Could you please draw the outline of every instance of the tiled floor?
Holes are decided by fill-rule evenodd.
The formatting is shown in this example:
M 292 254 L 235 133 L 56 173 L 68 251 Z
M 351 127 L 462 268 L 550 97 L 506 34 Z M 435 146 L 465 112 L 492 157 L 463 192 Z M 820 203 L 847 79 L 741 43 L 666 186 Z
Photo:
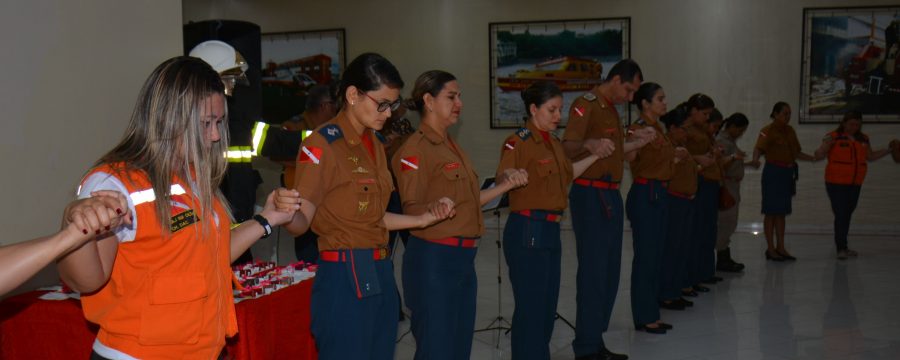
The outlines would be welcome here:
M 851 239 L 851 247 L 859 251 L 862 256 L 846 261 L 837 261 L 829 235 L 789 235 L 789 247 L 799 259 L 796 263 L 774 263 L 763 260 L 764 241 L 759 236 L 737 234 L 732 246 L 736 257 L 748 266 L 742 275 L 729 275 L 710 292 L 695 299 L 696 306 L 685 311 L 662 310 L 663 320 L 674 325 L 675 329 L 662 336 L 633 331 L 629 305 L 631 249 L 630 232 L 625 232 L 622 279 L 611 325 L 604 339 L 611 350 L 628 354 L 635 359 L 900 359 L 900 310 L 893 307 L 900 303 L 900 274 L 900 244 L 895 237 L 883 236 L 856 237 Z M 475 260 L 479 281 L 477 328 L 486 327 L 497 314 L 497 262 L 496 231 L 490 227 Z M 564 230 L 562 281 L 558 312 L 567 319 L 575 318 L 575 261 L 574 238 L 571 230 Z M 471 359 L 510 359 L 509 336 L 490 331 L 475 334 Z M 571 344 L 575 332 L 561 321 L 557 321 L 551 348 L 553 359 L 573 359 Z M 510 319 L 514 304 L 506 276 L 505 264 L 501 260 L 504 282 L 501 289 L 503 316 Z M 406 335 L 398 343 L 395 359 L 412 359 L 415 347 L 412 335 Z M 400 324 L 401 335 L 408 329 L 409 320 Z M 402 263 L 396 261 L 398 277 Z M 402 245 L 396 255 L 402 255 Z

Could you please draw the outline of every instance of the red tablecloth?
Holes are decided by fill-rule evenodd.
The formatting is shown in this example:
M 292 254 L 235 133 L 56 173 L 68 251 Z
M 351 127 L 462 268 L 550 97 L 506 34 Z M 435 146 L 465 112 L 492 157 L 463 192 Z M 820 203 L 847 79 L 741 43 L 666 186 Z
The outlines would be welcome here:
M 84 319 L 79 300 L 48 301 L 37 298 L 45 292 L 34 291 L 9 298 L 0 303 L 0 359 L 88 359 L 98 326 L 88 322 Z M 237 359 L 316 359 L 315 343 L 310 333 L 310 301 L 312 280 L 307 280 L 258 299 L 245 300 L 235 305 L 239 332 L 234 338 L 227 340 L 228 356 Z

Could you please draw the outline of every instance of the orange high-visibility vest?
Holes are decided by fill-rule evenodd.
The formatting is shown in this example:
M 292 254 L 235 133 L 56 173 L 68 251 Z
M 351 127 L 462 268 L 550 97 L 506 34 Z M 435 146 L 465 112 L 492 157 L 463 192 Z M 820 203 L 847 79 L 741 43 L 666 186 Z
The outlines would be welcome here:
M 828 160 L 825 171 L 825 179 L 827 183 L 846 185 L 861 185 L 866 175 L 867 171 L 868 137 L 862 134 L 864 141 L 858 141 L 846 134 L 840 134 L 836 132 L 832 132 L 828 135 L 835 141 L 828 154 Z
M 226 337 L 236 334 L 237 326 L 233 300 L 230 264 L 230 219 L 224 207 L 216 200 L 214 204 L 215 214 L 203 214 L 197 197 L 192 193 L 190 185 L 180 182 L 172 182 L 170 203 L 172 219 L 163 223 L 173 231 L 165 235 L 155 212 L 155 203 L 164 199 L 155 193 L 145 174 L 127 170 L 121 165 L 102 165 L 90 173 L 102 172 L 113 175 L 126 186 L 135 209 L 136 233 L 133 241 L 120 242 L 110 278 L 101 289 L 91 294 L 84 294 L 81 299 L 86 319 L 101 326 L 97 338 L 103 345 L 138 358 L 215 359 L 224 347 Z M 201 221 L 206 223 L 208 233 L 204 235 L 201 229 Z

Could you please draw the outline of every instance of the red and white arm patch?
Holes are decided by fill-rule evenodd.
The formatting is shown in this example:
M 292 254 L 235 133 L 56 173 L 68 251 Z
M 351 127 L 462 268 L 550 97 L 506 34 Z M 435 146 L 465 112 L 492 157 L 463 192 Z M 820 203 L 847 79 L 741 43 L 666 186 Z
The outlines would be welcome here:
M 310 163 L 318 165 L 320 163 L 322 155 L 322 149 L 318 147 L 312 146 L 302 146 L 299 153 L 298 162 L 301 163 Z
M 418 170 L 419 166 L 419 160 L 417 156 L 412 156 L 406 157 L 400 159 L 401 167 L 401 171 L 405 171 Z

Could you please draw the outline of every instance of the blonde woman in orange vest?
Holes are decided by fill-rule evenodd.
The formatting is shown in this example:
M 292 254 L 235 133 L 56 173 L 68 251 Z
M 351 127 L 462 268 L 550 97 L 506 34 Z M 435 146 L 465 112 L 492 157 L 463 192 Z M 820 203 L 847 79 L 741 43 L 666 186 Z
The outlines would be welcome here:
M 237 327 L 232 294 L 232 275 L 229 264 L 257 240 L 270 234 L 272 226 L 285 223 L 293 216 L 293 210 L 275 211 L 270 193 L 262 213 L 232 229 L 229 209 L 219 188 L 228 163 L 223 155 L 228 147 L 224 86 L 218 74 L 205 61 L 190 57 L 177 57 L 165 61 L 154 70 L 142 88 L 123 139 L 90 170 L 79 188 L 79 198 L 99 190 L 116 190 L 128 195 L 128 211 L 134 216 L 131 224 L 117 227 L 107 226 L 96 237 L 59 261 L 60 276 L 72 288 L 82 293 L 82 306 L 87 320 L 100 326 L 90 359 L 129 359 L 142 358 L 219 359 L 227 337 L 235 335 Z
M 825 173 L 826 189 L 835 218 L 834 223 L 834 238 L 837 249 L 837 258 L 842 260 L 857 256 L 857 252 L 848 248 L 847 239 L 852 214 L 857 205 L 862 184 L 867 172 L 867 163 L 881 158 L 891 153 L 891 147 L 880 150 L 872 150 L 868 136 L 861 132 L 862 118 L 860 112 L 852 111 L 845 114 L 838 128 L 825 136 L 821 145 L 815 152 L 816 159 L 828 158 Z

